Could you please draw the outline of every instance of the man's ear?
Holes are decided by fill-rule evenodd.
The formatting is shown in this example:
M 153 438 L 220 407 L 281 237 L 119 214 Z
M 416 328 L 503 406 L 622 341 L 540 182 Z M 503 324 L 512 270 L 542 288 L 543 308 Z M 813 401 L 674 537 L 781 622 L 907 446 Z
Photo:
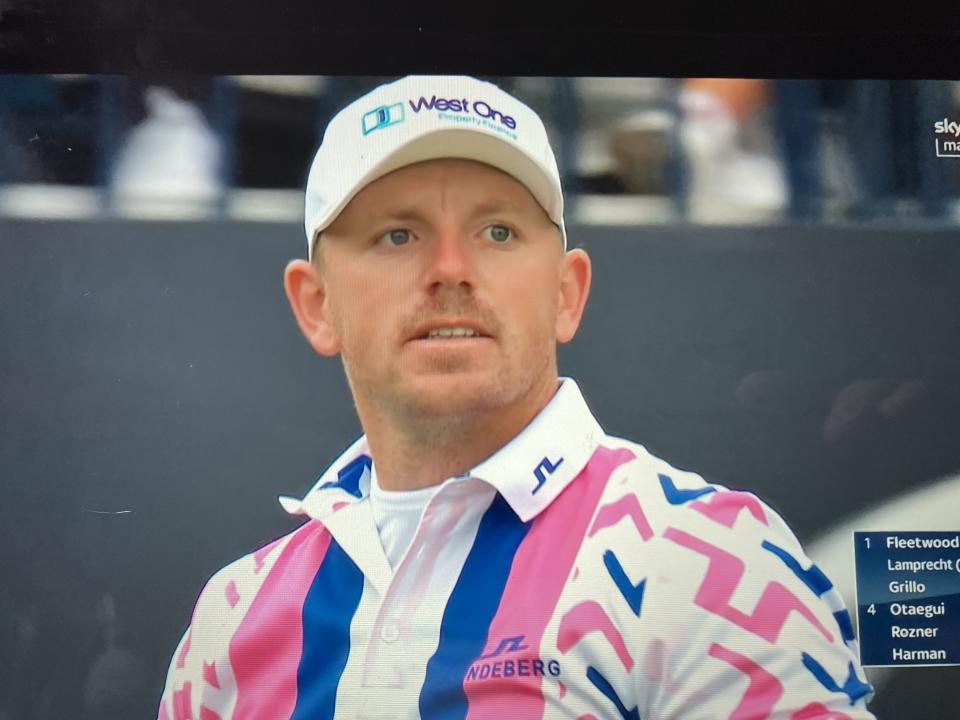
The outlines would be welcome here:
M 287 264 L 284 274 L 284 288 L 296 321 L 307 341 L 320 355 L 333 356 L 340 351 L 340 343 L 329 317 L 326 289 L 323 279 L 315 266 L 305 259 L 296 259 Z
M 589 293 L 591 280 L 591 261 L 583 249 L 574 249 L 567 252 L 562 259 L 558 303 L 558 309 L 556 329 L 556 340 L 560 343 L 570 342 L 577 332 Z

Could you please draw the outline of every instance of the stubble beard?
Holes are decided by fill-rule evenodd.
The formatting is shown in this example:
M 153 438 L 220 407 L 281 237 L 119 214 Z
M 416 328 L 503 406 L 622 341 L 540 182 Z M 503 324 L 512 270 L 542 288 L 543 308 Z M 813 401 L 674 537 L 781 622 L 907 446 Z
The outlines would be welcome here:
M 340 351 L 344 370 L 358 413 L 363 421 L 364 410 L 368 409 L 389 420 L 390 424 L 427 439 L 469 433 L 515 404 L 521 403 L 533 393 L 537 393 L 551 367 L 551 355 L 545 351 L 534 353 L 531 358 L 503 357 L 498 372 L 480 382 L 465 378 L 464 385 L 471 384 L 469 390 L 441 379 L 446 388 L 424 391 L 405 381 L 403 368 L 398 368 L 384 382 L 358 374 L 351 350 L 344 346 Z M 470 358 L 451 353 L 431 359 L 428 371 L 437 374 L 457 373 L 469 366 Z

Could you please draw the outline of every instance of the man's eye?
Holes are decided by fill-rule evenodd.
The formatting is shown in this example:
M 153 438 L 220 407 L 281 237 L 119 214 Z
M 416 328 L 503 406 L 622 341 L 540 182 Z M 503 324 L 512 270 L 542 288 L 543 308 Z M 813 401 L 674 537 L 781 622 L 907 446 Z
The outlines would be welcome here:
M 513 232 L 509 227 L 501 225 L 491 225 L 486 228 L 486 232 L 491 239 L 499 243 L 505 242 L 513 238 Z
M 411 234 L 410 231 L 405 229 L 393 229 L 378 238 L 378 244 L 386 244 L 392 246 L 399 246 L 409 243 Z

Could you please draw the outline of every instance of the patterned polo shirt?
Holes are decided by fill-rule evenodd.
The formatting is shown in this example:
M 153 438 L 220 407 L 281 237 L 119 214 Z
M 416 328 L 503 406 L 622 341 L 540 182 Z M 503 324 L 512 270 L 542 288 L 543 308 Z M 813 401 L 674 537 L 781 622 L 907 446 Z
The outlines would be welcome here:
M 158 715 L 162 720 L 210 720 L 438 718 L 688 720 L 866 720 L 872 689 L 863 676 L 850 617 L 829 579 L 809 560 L 780 515 L 751 493 L 727 489 L 657 458 L 639 444 L 604 433 L 573 379 L 563 377 L 561 387 L 543 411 L 513 440 L 465 475 L 445 480 L 427 504 L 407 551 L 393 570 L 384 554 L 369 505 L 371 456 L 364 436 L 355 441 L 330 467 L 302 500 L 280 498 L 286 510 L 306 519 L 297 529 L 218 571 L 205 585 L 171 663 Z

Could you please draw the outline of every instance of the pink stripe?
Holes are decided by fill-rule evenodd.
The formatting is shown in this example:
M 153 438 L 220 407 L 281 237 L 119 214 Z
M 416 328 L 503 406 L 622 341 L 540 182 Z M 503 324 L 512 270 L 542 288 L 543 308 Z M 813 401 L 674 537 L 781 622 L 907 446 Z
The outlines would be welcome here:
M 190 649 L 192 634 L 192 623 L 188 631 L 180 652 L 177 659 L 176 668 L 180 669 L 184 668 L 186 659 Z
M 204 706 L 201 706 L 200 711 L 200 720 L 222 720 L 220 716 L 215 712 L 211 710 Z
M 216 689 L 220 689 L 220 685 L 218 680 L 215 662 L 209 663 L 205 661 L 203 663 L 203 675 L 205 682 Z
M 560 624 L 557 645 L 560 652 L 565 654 L 582 640 L 586 635 L 596 631 L 601 631 L 611 646 L 616 652 L 625 669 L 631 672 L 634 663 L 621 634 L 600 604 L 595 601 L 591 600 L 580 603 L 564 614 Z
M 709 559 L 707 571 L 695 598 L 695 603 L 705 609 L 772 643 L 776 642 L 792 611 L 797 612 L 821 633 L 828 642 L 833 642 L 833 637 L 808 607 L 783 585 L 775 581 L 767 583 L 752 613 L 747 614 L 730 605 L 729 601 L 736 591 L 745 572 L 743 560 L 713 545 L 676 528 L 671 527 L 665 531 L 664 537 Z
M 282 537 L 270 542 L 253 553 L 253 557 L 255 565 L 255 572 L 259 572 L 262 568 L 265 562 L 266 557 L 270 554 L 283 539 Z
M 750 659 L 714 642 L 709 649 L 709 655 L 723 661 L 732 666 L 749 678 L 749 684 L 740 702 L 727 720 L 764 720 L 769 717 L 783 693 L 783 688 L 779 680 Z
M 768 521 L 761 505 L 757 498 L 749 493 L 740 491 L 714 492 L 707 501 L 695 501 L 690 506 L 711 519 L 729 528 L 733 527 L 742 511 L 747 510 L 755 519 L 767 526 Z
M 630 517 L 636 529 L 645 542 L 653 537 L 653 532 L 635 495 L 629 494 L 616 501 L 603 506 L 599 512 L 596 520 L 589 533 L 589 537 L 593 537 L 597 532 L 618 522 L 624 517 Z
M 306 596 L 329 547 L 330 534 L 321 524 L 311 521 L 297 530 L 272 567 L 242 622 L 229 642 L 229 656 L 237 686 L 237 703 L 232 717 L 236 720 L 257 720 L 268 717 L 290 717 L 295 706 L 297 695 L 296 677 L 302 651 L 302 611 Z
M 225 589 L 225 597 L 231 609 L 235 607 L 240 599 L 239 593 L 238 593 L 235 581 L 230 580 Z
M 186 682 L 179 691 L 175 691 L 173 695 L 173 708 L 174 720 L 192 720 L 191 701 L 191 692 L 192 688 L 190 682 Z
M 671 663 L 669 661 L 666 643 L 663 639 L 657 638 L 651 644 L 645 658 L 643 671 L 646 678 L 654 682 L 668 691 L 675 694 L 680 692 L 683 683 L 674 678 L 670 674 Z
M 167 709 L 167 704 L 165 698 L 161 703 L 158 712 L 157 720 L 171 720 Z
M 830 709 L 819 703 L 811 703 L 795 713 L 791 716 L 791 720 L 851 720 L 850 716 L 842 712 Z
M 615 450 L 599 447 L 583 469 L 543 513 L 537 516 L 516 553 L 498 609 L 489 627 L 487 643 L 481 655 L 493 654 L 502 639 L 522 635 L 527 649 L 517 652 L 511 659 L 532 661 L 540 659 L 540 648 L 546 626 L 553 614 L 595 511 L 610 476 L 616 468 L 634 458 L 634 454 L 624 449 Z M 527 677 L 515 676 L 503 681 L 510 684 L 508 689 L 489 680 L 464 682 L 469 720 L 484 718 L 499 720 L 516 717 L 537 718 L 542 716 L 545 706 L 541 677 L 532 673 Z

